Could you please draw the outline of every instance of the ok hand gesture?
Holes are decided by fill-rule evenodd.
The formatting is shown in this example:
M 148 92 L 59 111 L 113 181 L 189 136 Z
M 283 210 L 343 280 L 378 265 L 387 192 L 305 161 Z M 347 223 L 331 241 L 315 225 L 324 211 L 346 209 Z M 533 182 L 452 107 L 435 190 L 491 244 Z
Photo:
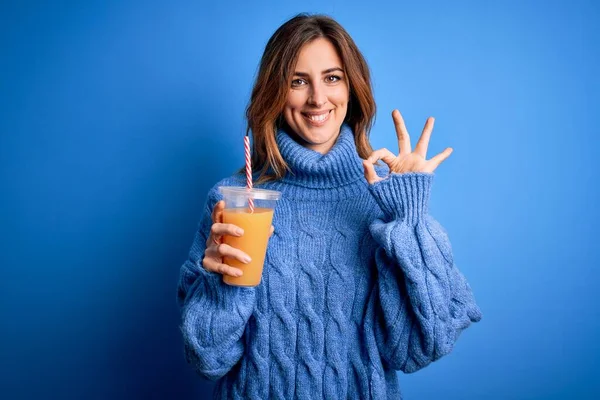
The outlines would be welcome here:
M 363 161 L 365 177 L 369 184 L 382 180 L 376 173 L 373 165 L 379 160 L 383 160 L 389 167 L 391 173 L 399 173 L 418 172 L 431 173 L 453 152 L 452 148 L 447 148 L 442 152 L 427 161 L 426 156 L 427 150 L 434 123 L 434 117 L 428 118 L 421 135 L 416 145 L 414 152 L 411 149 L 410 138 L 405 125 L 403 118 L 398 110 L 393 110 L 392 115 L 398 139 L 399 153 L 397 156 L 385 148 L 374 151 L 367 160 Z

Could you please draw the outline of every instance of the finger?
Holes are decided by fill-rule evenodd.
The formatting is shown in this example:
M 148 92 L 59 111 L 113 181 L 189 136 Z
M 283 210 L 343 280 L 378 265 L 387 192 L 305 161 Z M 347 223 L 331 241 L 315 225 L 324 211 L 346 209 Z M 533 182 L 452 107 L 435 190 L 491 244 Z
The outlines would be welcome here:
M 451 155 L 453 151 L 451 147 L 447 148 L 442 152 L 438 154 L 429 160 L 428 163 L 432 167 L 431 172 L 436 169 L 439 165 Z
M 399 153 L 400 157 L 404 156 L 411 153 L 410 137 L 407 130 L 403 119 L 401 113 L 397 110 L 392 111 L 392 115 L 398 139 Z
M 234 277 L 239 277 L 243 275 L 243 271 L 237 268 L 232 267 L 226 264 L 219 262 L 212 258 L 206 257 L 203 261 L 203 267 L 208 271 L 218 273 L 224 275 L 228 275 Z
M 207 247 L 205 251 L 205 257 L 213 258 L 216 259 L 221 258 L 218 252 L 218 247 L 222 244 L 220 243 L 216 244 L 212 244 Z
M 215 204 L 211 217 L 213 223 L 220 223 L 222 222 L 222 218 L 224 207 L 225 209 L 225 204 L 223 200 L 221 200 Z
M 372 184 L 381 180 L 383 180 L 377 174 L 372 163 L 367 160 L 365 160 L 364 162 L 363 160 L 364 174 L 366 179 L 369 184 Z
M 223 235 L 227 235 L 232 236 L 239 237 L 243 236 L 244 232 L 242 228 L 237 227 L 236 225 L 230 224 L 218 223 L 214 223 L 211 227 L 210 234 L 207 240 L 207 247 L 214 244 L 218 245 L 221 243 Z
M 383 160 L 389 167 L 391 164 L 396 158 L 396 157 L 392 152 L 385 148 L 380 149 L 376 150 L 366 159 L 372 164 L 374 164 L 379 160 Z
M 211 234 L 216 237 L 220 237 L 224 235 L 228 235 L 237 237 L 241 237 L 244 233 L 243 229 L 233 224 L 216 223 L 211 226 Z
M 431 135 L 434 125 L 435 120 L 433 117 L 429 117 L 426 122 L 420 138 L 415 147 L 415 152 L 421 156 L 426 159 L 426 155 Z
M 217 235 L 213 234 L 211 229 L 211 232 L 208 237 L 206 241 L 206 245 L 207 251 L 211 246 L 213 247 L 220 244 L 222 240 L 222 237 Z
M 234 258 L 239 261 L 246 264 L 251 262 L 251 257 L 244 252 L 238 249 L 232 247 L 222 242 L 219 246 L 216 246 L 216 251 L 220 258 L 227 257 Z
M 273 235 L 274 231 L 274 226 L 272 225 L 271 224 L 269 237 L 271 237 Z

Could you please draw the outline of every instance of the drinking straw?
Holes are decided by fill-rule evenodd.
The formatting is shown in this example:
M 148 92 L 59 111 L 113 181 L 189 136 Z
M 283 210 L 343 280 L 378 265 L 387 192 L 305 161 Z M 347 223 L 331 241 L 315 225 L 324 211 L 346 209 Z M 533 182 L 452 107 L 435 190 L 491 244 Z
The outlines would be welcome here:
M 244 139 L 245 151 L 245 155 L 246 177 L 246 186 L 248 190 L 252 189 L 253 185 L 252 180 L 252 172 L 250 152 L 250 142 L 248 134 L 246 134 Z M 252 197 L 248 196 L 248 202 L 250 213 L 254 213 L 254 203 Z

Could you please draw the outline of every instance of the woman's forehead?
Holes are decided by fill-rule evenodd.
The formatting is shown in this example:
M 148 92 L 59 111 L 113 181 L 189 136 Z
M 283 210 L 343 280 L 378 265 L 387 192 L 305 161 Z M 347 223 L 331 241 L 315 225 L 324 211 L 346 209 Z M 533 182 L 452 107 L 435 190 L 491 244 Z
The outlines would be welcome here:
M 296 65 L 296 72 L 323 72 L 334 67 L 343 68 L 342 61 L 334 45 L 328 40 L 323 38 L 319 38 L 304 45 L 301 49 Z

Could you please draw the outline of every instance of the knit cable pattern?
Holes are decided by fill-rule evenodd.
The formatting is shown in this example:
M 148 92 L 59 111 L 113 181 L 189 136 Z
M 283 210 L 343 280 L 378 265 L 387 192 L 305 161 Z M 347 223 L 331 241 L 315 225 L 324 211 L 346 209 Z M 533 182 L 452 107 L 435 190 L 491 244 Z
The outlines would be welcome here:
M 210 212 L 219 198 L 217 186 L 244 186 L 244 177 L 237 175 L 219 182 L 210 192 L 188 259 L 181 267 L 178 297 L 182 312 L 182 329 L 187 359 L 202 376 L 218 381 L 214 399 L 397 399 L 401 397 L 395 369 L 413 373 L 451 351 L 461 331 L 482 317 L 470 287 L 456 267 L 446 232 L 427 212 L 433 175 L 416 173 L 389 175 L 385 168 L 377 168 L 383 180 L 370 186 L 365 180 L 350 127 L 344 125 L 336 144 L 325 156 L 298 145 L 284 130 L 277 133 L 278 146 L 291 171 L 284 179 L 259 186 L 282 191 L 282 197 L 274 213 L 275 234 L 270 240 L 261 284 L 255 288 L 237 288 L 224 284 L 220 275 L 204 271 L 201 264 L 211 223 Z

